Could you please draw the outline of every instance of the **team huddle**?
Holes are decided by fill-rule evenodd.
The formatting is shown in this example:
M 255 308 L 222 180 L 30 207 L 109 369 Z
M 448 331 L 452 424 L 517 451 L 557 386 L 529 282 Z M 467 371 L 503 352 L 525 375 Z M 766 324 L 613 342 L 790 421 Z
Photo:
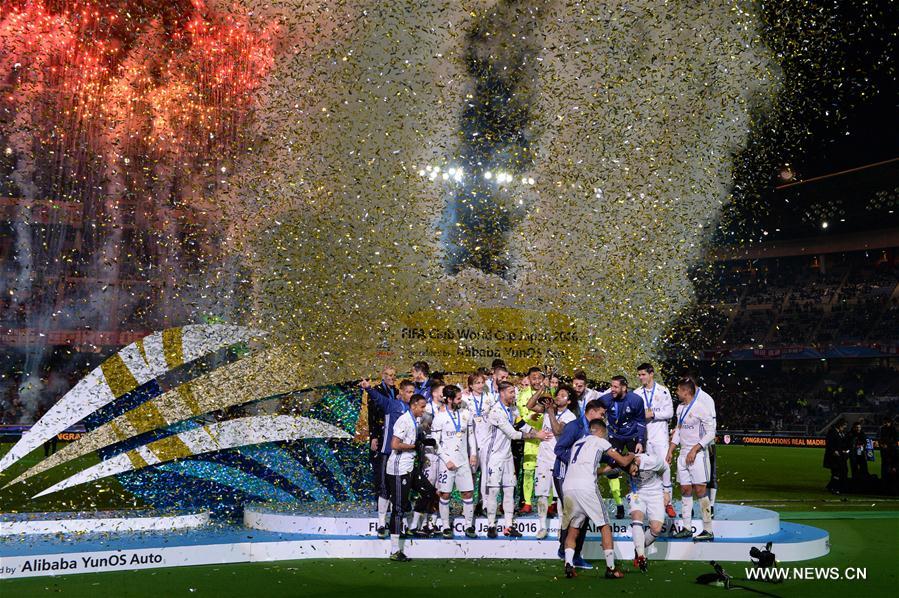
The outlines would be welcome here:
M 468 375 L 464 389 L 431 375 L 427 362 L 415 362 L 411 378 L 396 385 L 396 370 L 384 368 L 379 386 L 364 379 L 359 386 L 367 392 L 373 468 L 378 499 L 378 536 L 391 539 L 391 561 L 409 561 L 403 550 L 405 536 L 427 537 L 436 533 L 449 540 L 455 536 L 449 502 L 454 491 L 461 497 L 465 537 L 477 538 L 474 522 L 476 510 L 487 512 L 487 538 L 523 536 L 514 521 L 516 485 L 521 476 L 524 514 L 531 511 L 531 496 L 537 497 L 538 540 L 548 537 L 548 518 L 555 510 L 560 514 L 559 557 L 564 558 L 566 577 L 575 577 L 577 568 L 593 568 L 581 555 L 590 522 L 600 530 L 608 578 L 622 578 L 623 572 L 615 566 L 611 521 L 599 483 L 605 477 L 620 520 L 625 517 L 621 483 L 630 487 L 626 496 L 635 551 L 634 567 L 647 570 L 647 550 L 661 534 L 666 517 L 677 520 L 672 503 L 671 463 L 677 450 L 676 473 L 682 496 L 682 514 L 672 527 L 672 538 L 713 541 L 715 405 L 711 397 L 697 386 L 695 376 L 680 377 L 676 387 L 677 408 L 668 389 L 655 381 L 654 367 L 646 362 L 636 369 L 642 385 L 636 392 L 629 390 L 625 376 L 615 376 L 604 394 L 588 387 L 585 373 L 576 372 L 569 385 L 535 367 L 515 385 L 509 381 L 509 372 L 502 360 L 495 360 L 491 367 Z M 692 522 L 694 499 L 699 503 L 703 531 L 694 536 Z M 503 524 L 496 526 L 501 503 Z

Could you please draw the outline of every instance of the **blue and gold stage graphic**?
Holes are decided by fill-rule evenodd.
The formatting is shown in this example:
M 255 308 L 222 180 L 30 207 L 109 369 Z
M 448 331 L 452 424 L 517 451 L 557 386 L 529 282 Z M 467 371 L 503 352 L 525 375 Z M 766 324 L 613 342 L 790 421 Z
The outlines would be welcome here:
M 366 446 L 353 440 L 361 407 L 360 394 L 353 384 L 339 384 L 267 395 L 265 383 L 255 384 L 255 371 L 246 368 L 247 343 L 263 335 L 250 329 L 215 324 L 168 329 L 143 338 L 110 357 L 80 382 L 25 434 L 2 460 L 2 469 L 7 469 L 44 442 L 75 423 L 82 422 L 86 430 L 81 438 L 18 475 L 6 487 L 29 480 L 40 481 L 41 475 L 96 451 L 101 460 L 35 492 L 35 499 L 78 485 L 88 495 L 94 490 L 88 483 L 116 475 L 123 488 L 142 502 L 162 509 L 205 510 L 224 515 L 238 513 L 244 503 L 256 501 L 353 501 L 370 498 L 370 490 L 354 481 L 364 478 L 368 455 Z

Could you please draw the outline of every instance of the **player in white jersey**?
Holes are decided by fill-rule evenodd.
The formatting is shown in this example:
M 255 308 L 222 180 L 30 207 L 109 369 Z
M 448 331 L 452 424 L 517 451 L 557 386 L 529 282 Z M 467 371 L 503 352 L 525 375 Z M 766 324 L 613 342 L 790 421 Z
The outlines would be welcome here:
M 666 459 L 670 464 L 675 447 L 680 447 L 677 463 L 677 477 L 681 487 L 682 503 L 682 529 L 672 536 L 676 538 L 685 538 L 692 537 L 692 514 L 694 497 L 699 498 L 704 530 L 693 539 L 697 541 L 709 541 L 715 539 L 712 532 L 710 500 L 706 494 L 707 484 L 710 478 L 709 464 L 706 449 L 715 440 L 716 424 L 714 411 L 710 404 L 699 397 L 695 383 L 691 378 L 683 378 L 678 382 L 677 395 L 681 402 L 676 411 L 676 426 Z
M 718 489 L 717 468 L 717 454 L 715 441 L 713 440 L 706 449 L 707 456 L 709 463 L 710 478 L 707 486 L 707 490 L 710 502 L 712 516 L 714 520 L 715 511 L 716 497 Z M 698 397 L 709 404 L 713 415 L 717 421 L 716 409 L 714 400 L 699 384 L 698 374 L 692 370 L 688 370 L 683 376 L 692 380 L 696 386 Z
M 562 529 L 568 528 L 565 544 L 565 575 L 569 578 L 576 577 L 574 562 L 575 547 L 580 528 L 588 517 L 601 530 L 602 542 L 606 563 L 606 578 L 616 579 L 623 577 L 623 573 L 615 568 L 614 547 L 609 518 L 605 503 L 599 491 L 597 476 L 609 468 L 604 463 L 612 462 L 622 468 L 627 468 L 635 458 L 633 454 L 623 456 L 612 447 L 608 440 L 608 433 L 605 422 L 600 419 L 593 419 L 589 425 L 590 433 L 573 444 L 563 486 L 564 501 L 563 508 Z
M 440 516 L 443 523 L 443 538 L 453 539 L 452 522 L 450 518 L 450 496 L 454 488 L 459 491 L 463 502 L 463 514 L 466 524 L 465 533 L 468 538 L 476 537 L 473 521 L 474 513 L 472 468 L 477 465 L 477 453 L 473 418 L 470 411 L 463 406 L 461 392 L 455 385 L 447 385 L 443 389 L 446 408 L 437 415 L 432 424 L 432 431 L 438 443 L 438 451 L 439 467 L 437 479 L 437 487 L 440 503 Z
M 712 517 L 714 518 L 715 511 L 716 497 L 718 489 L 717 468 L 717 457 L 716 444 L 714 438 L 707 448 L 709 460 L 710 479 L 708 485 L 708 493 L 710 502 Z M 694 379 L 694 383 L 697 383 L 697 392 L 700 398 L 704 400 L 710 407 L 713 416 L 717 422 L 716 410 L 714 401 L 710 395 L 698 386 L 698 382 Z
M 579 370 L 574 373 L 571 386 L 575 392 L 572 398 L 572 402 L 577 405 L 578 411 L 583 415 L 587 404 L 591 401 L 598 398 L 601 394 L 600 392 L 587 386 L 587 375 L 583 370 Z M 587 424 L 585 421 L 585 429 Z
M 559 385 L 556 391 L 555 397 L 533 395 L 529 400 L 527 406 L 530 411 L 537 413 L 543 413 L 542 430 L 553 434 L 552 438 L 540 444 L 538 448 L 535 479 L 535 493 L 537 500 L 539 523 L 537 538 L 544 539 L 548 535 L 547 520 L 549 505 L 549 498 L 553 493 L 553 469 L 556 458 L 555 452 L 556 439 L 562 432 L 566 424 L 577 419 L 578 415 L 572 406 L 573 390 L 565 385 Z
M 500 399 L 491 409 L 486 419 L 491 426 L 491 433 L 485 448 L 487 453 L 487 491 L 485 499 L 488 516 L 488 538 L 497 538 L 496 521 L 498 493 L 502 490 L 504 516 L 505 520 L 504 535 L 510 537 L 521 537 L 522 535 L 513 525 L 514 504 L 514 491 L 516 480 L 511 445 L 512 439 L 533 439 L 548 440 L 553 434 L 542 431 L 536 431 L 523 422 L 519 427 L 515 422 L 520 417 L 516 404 L 516 387 L 508 382 L 503 382 L 498 385 Z
M 492 396 L 494 401 L 498 400 L 499 393 L 498 388 L 499 384 L 507 380 L 509 376 L 509 371 L 503 360 L 499 359 L 495 359 L 492 363 L 491 368 L 483 374 L 485 378 L 485 388 Z
M 645 554 L 646 547 L 652 545 L 661 533 L 666 513 L 664 503 L 663 478 L 667 465 L 664 459 L 652 453 L 637 454 L 634 461 L 629 468 L 631 491 L 627 498 L 632 520 L 632 537 L 635 547 L 634 566 L 643 571 L 647 571 L 647 562 Z M 644 527 L 645 521 L 649 521 L 649 532 L 647 535 Z
M 656 455 L 663 462 L 665 470 L 663 476 L 664 502 L 667 515 L 673 519 L 677 516 L 671 503 L 672 495 L 672 485 L 670 467 L 665 461 L 670 441 L 669 427 L 670 421 L 674 414 L 674 408 L 671 393 L 666 387 L 656 382 L 654 376 L 654 367 L 649 363 L 642 363 L 637 368 L 638 376 L 641 382 L 641 387 L 636 393 L 644 400 L 647 434 L 647 452 Z
M 401 537 L 405 520 L 405 513 L 410 510 L 409 494 L 415 484 L 413 478 L 413 472 L 419 423 L 426 404 L 426 399 L 420 395 L 413 395 L 409 403 L 409 409 L 394 424 L 390 456 L 387 461 L 387 480 L 392 508 L 390 525 L 391 553 L 391 560 L 403 562 L 411 560 L 403 553 L 403 541 Z
M 486 387 L 484 376 L 479 373 L 469 375 L 467 382 L 467 389 L 463 396 L 463 400 L 467 405 L 473 417 L 474 427 L 478 452 L 478 469 L 480 473 L 479 494 L 478 503 L 482 508 L 487 489 L 487 453 L 486 449 L 491 433 L 491 427 L 487 420 L 487 416 L 497 399 Z M 506 377 L 509 372 L 505 372 Z

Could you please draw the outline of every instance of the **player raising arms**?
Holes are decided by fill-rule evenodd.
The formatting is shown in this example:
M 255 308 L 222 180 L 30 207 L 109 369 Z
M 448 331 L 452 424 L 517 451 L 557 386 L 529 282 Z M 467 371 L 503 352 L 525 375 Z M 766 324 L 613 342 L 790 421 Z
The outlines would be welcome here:
M 515 424 L 519 412 L 516 406 L 516 387 L 508 382 L 502 382 L 498 385 L 499 393 L 499 401 L 491 408 L 487 420 L 491 427 L 491 433 L 486 445 L 487 455 L 487 493 L 485 499 L 488 516 L 488 538 L 497 538 L 496 521 L 498 492 L 502 489 L 505 524 L 504 535 L 511 537 L 520 537 L 523 535 L 513 526 L 515 476 L 511 440 L 538 438 L 543 441 L 549 439 L 553 434 L 542 431 L 536 431 L 526 424 L 522 424 L 520 431 Z
M 386 519 L 390 503 L 390 490 L 387 484 L 387 463 L 392 452 L 392 442 L 394 425 L 409 409 L 409 402 L 414 392 L 414 383 L 409 380 L 401 381 L 395 398 L 381 387 L 373 387 L 368 379 L 363 379 L 358 386 L 368 393 L 369 401 L 374 401 L 384 414 L 383 440 L 381 449 L 380 470 L 380 487 L 382 491 L 378 498 L 378 524 L 377 533 L 379 538 L 386 539 L 388 535 Z
M 643 571 L 647 571 L 646 547 L 652 545 L 660 534 L 665 517 L 663 478 L 667 465 L 664 459 L 652 453 L 637 454 L 628 471 L 630 475 L 631 491 L 627 496 L 632 520 L 632 537 L 635 548 L 634 566 Z M 650 522 L 648 535 L 644 527 L 646 521 Z
M 453 528 L 450 516 L 450 496 L 454 488 L 460 492 L 463 504 L 463 514 L 466 526 L 465 535 L 470 538 L 476 537 L 473 521 L 474 511 L 472 470 L 477 464 L 477 454 L 472 413 L 463 406 L 461 392 L 455 385 L 443 386 L 443 396 L 446 408 L 435 416 L 432 425 L 432 432 L 438 443 L 438 455 L 439 465 L 437 479 L 437 487 L 440 502 L 439 509 L 444 528 L 442 534 L 445 539 L 453 539 Z
M 677 393 L 681 403 L 677 408 L 676 416 L 677 426 L 671 441 L 666 459 L 670 463 L 675 447 L 681 446 L 677 462 L 677 478 L 681 486 L 682 500 L 682 529 L 672 536 L 676 538 L 692 538 L 692 515 L 694 496 L 699 498 L 703 523 L 703 531 L 694 538 L 695 541 L 710 541 L 715 538 L 712 532 L 710 499 L 706 496 L 706 486 L 709 480 L 710 471 L 706 448 L 714 441 L 716 430 L 716 420 L 710 404 L 700 398 L 694 381 L 689 378 L 683 378 L 678 382 Z
M 535 493 L 537 497 L 539 524 L 537 539 L 544 539 L 548 535 L 547 518 L 549 503 L 549 498 L 553 492 L 553 469 L 556 458 L 554 450 L 556 445 L 556 438 L 561 435 L 567 423 L 577 420 L 576 406 L 571 405 L 574 393 L 570 387 L 559 384 L 554 397 L 532 395 L 528 402 L 528 409 L 536 413 L 543 413 L 542 430 L 553 434 L 552 438 L 540 444 L 538 448 L 535 479 Z
M 574 443 L 563 486 L 563 507 L 562 528 L 568 528 L 565 546 L 565 574 L 569 579 L 576 576 L 574 561 L 575 547 L 580 529 L 587 518 L 601 529 L 602 545 L 607 566 L 604 577 L 614 579 L 623 577 L 623 573 L 615 567 L 613 538 L 608 514 L 597 484 L 597 475 L 607 468 L 601 461 L 611 461 L 620 467 L 627 468 L 635 458 L 633 454 L 623 456 L 612 447 L 608 440 L 608 432 L 605 422 L 600 419 L 594 419 L 589 424 L 590 434 Z

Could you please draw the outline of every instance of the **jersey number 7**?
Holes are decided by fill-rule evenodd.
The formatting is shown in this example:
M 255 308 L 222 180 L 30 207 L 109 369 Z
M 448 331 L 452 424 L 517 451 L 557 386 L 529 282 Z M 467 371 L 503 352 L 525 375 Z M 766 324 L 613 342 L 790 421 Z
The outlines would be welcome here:
M 579 454 L 585 444 L 584 442 L 579 442 L 576 448 L 575 452 L 570 461 L 571 464 L 577 463 L 576 462 Z

